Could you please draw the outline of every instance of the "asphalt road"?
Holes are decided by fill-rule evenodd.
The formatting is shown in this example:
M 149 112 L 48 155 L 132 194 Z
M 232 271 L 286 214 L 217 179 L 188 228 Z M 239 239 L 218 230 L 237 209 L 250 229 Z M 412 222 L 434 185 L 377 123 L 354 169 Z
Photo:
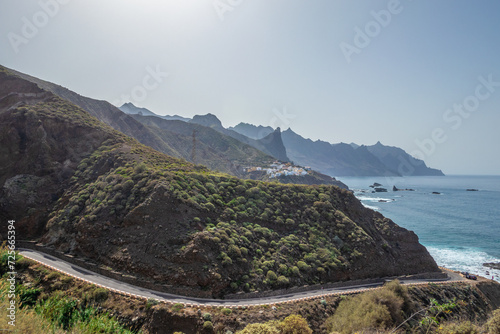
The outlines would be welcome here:
M 223 300 L 195 298 L 175 295 L 143 288 L 126 283 L 95 273 L 81 267 L 71 264 L 53 256 L 29 249 L 21 249 L 20 254 L 54 269 L 77 278 L 103 287 L 120 293 L 146 299 L 155 299 L 162 302 L 173 303 L 181 303 L 189 305 L 218 306 L 234 307 L 241 306 L 246 306 L 269 305 L 322 297 L 337 294 L 346 294 L 353 293 L 382 286 L 383 283 L 370 284 L 364 285 L 356 285 L 339 288 L 331 288 L 287 294 L 269 297 L 249 299 L 231 299 Z M 400 280 L 401 283 L 409 285 L 433 283 L 449 283 L 453 281 L 464 281 L 465 279 L 460 275 L 454 272 L 448 271 L 449 279 L 433 280 Z

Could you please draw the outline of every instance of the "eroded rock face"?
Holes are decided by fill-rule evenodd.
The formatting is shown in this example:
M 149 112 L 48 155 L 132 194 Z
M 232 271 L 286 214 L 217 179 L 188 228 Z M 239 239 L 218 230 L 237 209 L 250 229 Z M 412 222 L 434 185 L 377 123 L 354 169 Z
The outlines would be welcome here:
M 197 334 L 201 328 L 198 324 L 200 321 L 200 316 L 192 314 L 174 314 L 170 311 L 161 307 L 157 307 L 153 309 L 152 313 L 147 322 L 143 327 L 143 330 L 147 333 L 167 333 L 182 332 L 186 334 Z
M 0 133 L 0 206 L 0 218 L 16 220 L 17 226 L 24 238 L 35 237 L 43 233 L 45 223 L 51 207 L 61 195 L 73 175 L 80 160 L 91 152 L 106 139 L 107 134 L 99 131 L 93 131 L 82 124 L 69 122 L 63 118 L 45 116 L 30 110 L 35 104 L 51 103 L 55 107 L 59 102 L 55 97 L 34 85 L 19 78 L 0 73 L 0 121 L 2 125 Z
M 9 204 L 20 203 L 31 206 L 39 204 L 45 200 L 43 198 L 39 198 L 41 194 L 41 190 L 45 186 L 47 186 L 47 180 L 38 176 L 26 174 L 20 174 L 6 180 L 3 187 L 5 196 L 4 200 Z

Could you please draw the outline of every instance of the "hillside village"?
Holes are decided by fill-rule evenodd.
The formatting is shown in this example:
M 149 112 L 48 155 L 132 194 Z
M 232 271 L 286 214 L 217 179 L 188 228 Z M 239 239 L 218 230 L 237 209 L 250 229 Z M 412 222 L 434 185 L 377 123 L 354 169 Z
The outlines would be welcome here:
M 282 176 L 305 176 L 310 172 L 311 168 L 309 167 L 302 167 L 294 165 L 291 163 L 282 163 L 278 161 L 274 161 L 269 167 L 245 167 L 244 171 L 249 173 L 262 171 L 266 172 L 269 178 L 276 178 Z

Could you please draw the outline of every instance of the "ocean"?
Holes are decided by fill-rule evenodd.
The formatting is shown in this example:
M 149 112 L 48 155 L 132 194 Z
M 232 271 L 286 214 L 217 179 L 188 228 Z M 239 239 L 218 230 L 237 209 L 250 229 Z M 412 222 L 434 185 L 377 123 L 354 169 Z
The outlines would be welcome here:
M 493 262 L 500 262 L 500 176 L 446 176 L 442 177 L 344 177 L 336 178 L 349 186 L 365 206 L 378 211 L 399 225 L 416 233 L 420 241 L 428 250 L 439 265 L 455 270 L 466 271 L 500 281 L 500 271 L 485 267 L 482 263 Z M 371 184 L 380 183 L 388 192 L 372 193 Z M 414 191 L 393 191 L 393 186 L 402 189 L 414 189 Z M 479 191 L 467 191 L 467 189 L 476 189 Z

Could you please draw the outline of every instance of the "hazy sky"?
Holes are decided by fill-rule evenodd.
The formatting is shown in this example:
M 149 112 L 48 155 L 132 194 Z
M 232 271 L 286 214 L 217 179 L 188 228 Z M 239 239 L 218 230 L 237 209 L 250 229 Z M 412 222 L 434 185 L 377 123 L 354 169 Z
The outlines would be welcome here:
M 0 0 L 0 64 L 64 86 L 83 95 L 119 104 L 130 101 L 160 114 L 177 114 L 190 117 L 196 114 L 214 113 L 227 127 L 242 122 L 292 129 L 305 137 L 333 142 L 351 142 L 370 145 L 380 140 L 383 144 L 401 147 L 426 161 L 428 165 L 450 174 L 500 174 L 500 2 L 496 0 L 476 1 L 420 1 L 246 0 L 142 0 L 42 0 L 38 1 Z

